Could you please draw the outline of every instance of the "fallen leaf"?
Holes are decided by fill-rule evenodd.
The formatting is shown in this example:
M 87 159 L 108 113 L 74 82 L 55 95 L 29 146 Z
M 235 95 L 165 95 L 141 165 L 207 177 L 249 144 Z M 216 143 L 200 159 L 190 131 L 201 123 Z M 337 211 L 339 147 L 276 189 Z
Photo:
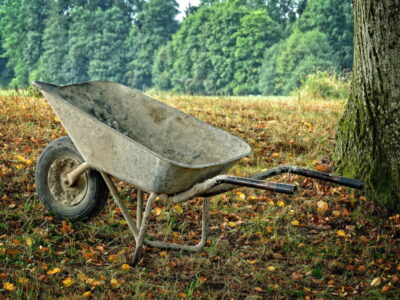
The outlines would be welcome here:
M 370 285 L 374 287 L 376 287 L 380 285 L 381 283 L 381 278 L 379 277 L 377 277 L 371 281 Z
M 18 282 L 23 285 L 27 284 L 29 281 L 27 278 L 22 277 L 18 279 Z
M 258 260 L 256 259 L 252 260 L 247 260 L 247 262 L 251 265 L 252 265 L 256 264 Z
M 72 284 L 73 286 L 74 280 L 70 277 L 68 277 L 62 281 L 63 285 L 66 287 L 70 287 Z
M 166 257 L 167 256 L 167 252 L 166 251 L 162 251 L 158 254 L 162 257 Z
M 390 285 L 384 285 L 381 290 L 382 294 L 383 293 L 387 292 L 390 288 Z
M 126 270 L 124 271 L 129 270 L 131 269 L 131 266 L 127 264 L 122 264 L 120 268 L 122 269 L 120 270 Z
M 14 291 L 15 289 L 15 285 L 13 283 L 7 282 L 3 284 L 3 286 L 5 290 L 10 291 Z
M 234 228 L 238 225 L 234 222 L 230 221 L 229 223 L 228 221 L 228 226 L 232 228 Z
M 121 282 L 114 278 L 112 278 L 110 282 L 111 286 L 114 288 L 119 288 L 121 286 Z
M 154 215 L 159 216 L 161 214 L 162 210 L 160 207 L 155 207 L 153 211 Z
M 178 214 L 183 214 L 183 210 L 181 206 L 182 205 L 176 205 L 175 204 L 174 209 Z
M 284 207 L 285 206 L 285 202 L 281 200 L 280 199 L 277 203 L 278 206 L 280 207 Z
M 346 237 L 346 234 L 344 230 L 337 230 L 336 233 L 337 236 L 340 237 Z
M 272 271 L 271 272 L 276 270 L 277 269 L 273 266 L 268 266 L 267 269 L 268 271 Z
M 317 202 L 317 212 L 321 214 L 325 214 L 328 209 L 329 209 L 328 203 L 324 201 L 321 200 Z
M 82 296 L 85 297 L 90 297 L 91 295 L 91 291 L 87 291 L 83 293 Z
M 316 166 L 316 170 L 320 172 L 329 173 L 331 170 L 331 166 L 327 164 L 319 164 Z
M 301 223 L 297 220 L 293 220 L 291 223 L 291 225 L 295 226 L 299 226 L 300 224 Z
M 27 236 L 25 239 L 25 242 L 27 246 L 31 247 L 33 243 L 31 237 Z
M 73 232 L 71 225 L 72 224 L 70 224 L 66 221 L 63 220 L 62 223 L 61 232 L 64 234 L 68 234 Z
M 206 277 L 200 276 L 199 279 L 200 284 L 202 284 L 208 279 Z
M 55 268 L 54 268 L 51 270 L 47 271 L 48 276 L 49 275 L 53 275 L 57 273 L 61 272 L 61 269 L 57 267 Z
M 245 200 L 246 197 L 244 193 L 240 192 L 237 192 L 236 194 L 239 200 L 243 200 L 241 201 Z
M 280 158 L 281 156 L 281 154 L 279 153 L 273 153 L 271 156 L 271 157 L 276 158 Z

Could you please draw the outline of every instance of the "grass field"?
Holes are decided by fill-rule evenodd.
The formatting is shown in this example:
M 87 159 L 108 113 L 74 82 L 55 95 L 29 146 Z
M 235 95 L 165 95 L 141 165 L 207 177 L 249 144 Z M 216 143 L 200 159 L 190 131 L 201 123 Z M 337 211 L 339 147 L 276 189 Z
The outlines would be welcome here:
M 58 120 L 44 100 L 24 94 L 1 92 L 0 97 L 0 299 L 80 299 L 84 298 L 103 299 L 327 299 L 337 298 L 372 299 L 400 298 L 400 216 L 385 216 L 362 195 L 356 195 L 352 190 L 295 176 L 280 176 L 276 180 L 297 184 L 300 190 L 293 197 L 245 188 L 211 198 L 211 229 L 208 243 L 203 252 L 191 253 L 145 248 L 143 259 L 137 267 L 131 268 L 126 264 L 134 248 L 134 241 L 120 212 L 111 199 L 101 215 L 86 223 L 71 223 L 55 219 L 37 199 L 34 183 L 34 171 L 38 155 L 50 141 L 65 134 Z M 251 174 L 277 165 L 288 164 L 328 171 L 332 160 L 336 126 L 344 107 L 344 101 L 300 101 L 295 98 L 242 98 L 182 96 L 154 93 L 153 97 L 245 139 L 253 148 L 253 154 L 236 165 L 229 173 L 239 175 Z M 194 199 L 180 206 L 156 202 L 149 231 L 154 237 L 170 241 L 196 243 L 199 239 L 200 207 L 201 199 Z M 135 189 L 121 182 L 119 186 L 126 201 L 135 195 Z M 129 205 L 133 215 L 136 208 L 132 200 Z

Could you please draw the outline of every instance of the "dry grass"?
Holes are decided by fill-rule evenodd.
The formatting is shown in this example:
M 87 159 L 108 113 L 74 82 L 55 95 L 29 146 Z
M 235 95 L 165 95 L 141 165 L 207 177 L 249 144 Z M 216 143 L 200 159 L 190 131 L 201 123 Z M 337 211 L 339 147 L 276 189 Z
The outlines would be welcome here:
M 138 267 L 126 270 L 122 267 L 127 261 L 134 247 L 134 242 L 119 211 L 111 200 L 101 215 L 87 223 L 71 224 L 54 219 L 37 200 L 34 185 L 34 170 L 37 157 L 47 143 L 65 133 L 43 99 L 20 94 L 2 92 L 0 99 L 0 299 L 15 298 L 40 299 L 59 298 L 81 299 L 85 297 L 97 299 L 135 298 L 142 299 L 275 299 L 296 298 L 303 299 L 344 297 L 361 299 L 399 298 L 400 255 L 399 242 L 400 216 L 389 218 L 377 215 L 377 210 L 364 197 L 356 195 L 350 190 L 294 176 L 283 176 L 276 179 L 299 184 L 300 192 L 292 197 L 245 189 L 212 198 L 211 230 L 208 244 L 202 253 L 189 253 L 146 248 L 144 258 Z M 336 126 L 343 109 L 343 101 L 314 101 L 300 102 L 292 98 L 243 98 L 182 96 L 153 93 L 154 97 L 245 139 L 252 145 L 254 153 L 232 169 L 230 173 L 244 175 L 282 164 L 292 164 L 312 168 L 331 159 Z M 179 242 L 196 242 L 199 238 L 199 198 L 182 205 L 183 210 L 158 201 L 150 231 L 156 237 Z M 120 187 L 126 199 L 134 194 L 134 189 L 122 183 Z M 318 200 L 328 205 L 327 210 L 317 210 Z M 131 201 L 130 207 L 134 212 L 135 206 Z

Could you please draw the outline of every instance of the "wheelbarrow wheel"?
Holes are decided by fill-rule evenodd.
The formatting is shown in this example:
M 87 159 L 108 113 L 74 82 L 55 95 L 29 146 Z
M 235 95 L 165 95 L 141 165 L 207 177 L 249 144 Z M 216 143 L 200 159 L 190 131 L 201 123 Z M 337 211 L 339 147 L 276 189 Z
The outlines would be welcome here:
M 104 206 L 109 195 L 109 190 L 104 181 L 100 173 L 92 169 L 88 170 L 79 176 L 75 184 L 71 187 L 67 187 L 62 179 L 64 175 L 83 163 L 83 159 L 69 137 L 62 137 L 53 141 L 44 149 L 39 158 L 36 169 L 35 180 L 38 196 L 47 209 L 54 213 L 57 218 L 75 221 L 87 220 L 97 215 Z

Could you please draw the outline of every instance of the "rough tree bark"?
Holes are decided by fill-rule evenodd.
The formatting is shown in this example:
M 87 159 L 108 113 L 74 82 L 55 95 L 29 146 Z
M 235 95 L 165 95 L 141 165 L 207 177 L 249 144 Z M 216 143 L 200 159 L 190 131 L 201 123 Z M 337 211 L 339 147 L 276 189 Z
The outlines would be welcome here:
M 336 149 L 337 157 L 336 161 L 339 171 L 348 176 L 353 176 L 364 180 L 366 184 L 366 192 L 368 197 L 392 211 L 400 211 L 400 0 L 353 0 L 354 20 L 354 62 L 352 80 L 352 90 L 345 113 L 340 122 L 338 131 Z

